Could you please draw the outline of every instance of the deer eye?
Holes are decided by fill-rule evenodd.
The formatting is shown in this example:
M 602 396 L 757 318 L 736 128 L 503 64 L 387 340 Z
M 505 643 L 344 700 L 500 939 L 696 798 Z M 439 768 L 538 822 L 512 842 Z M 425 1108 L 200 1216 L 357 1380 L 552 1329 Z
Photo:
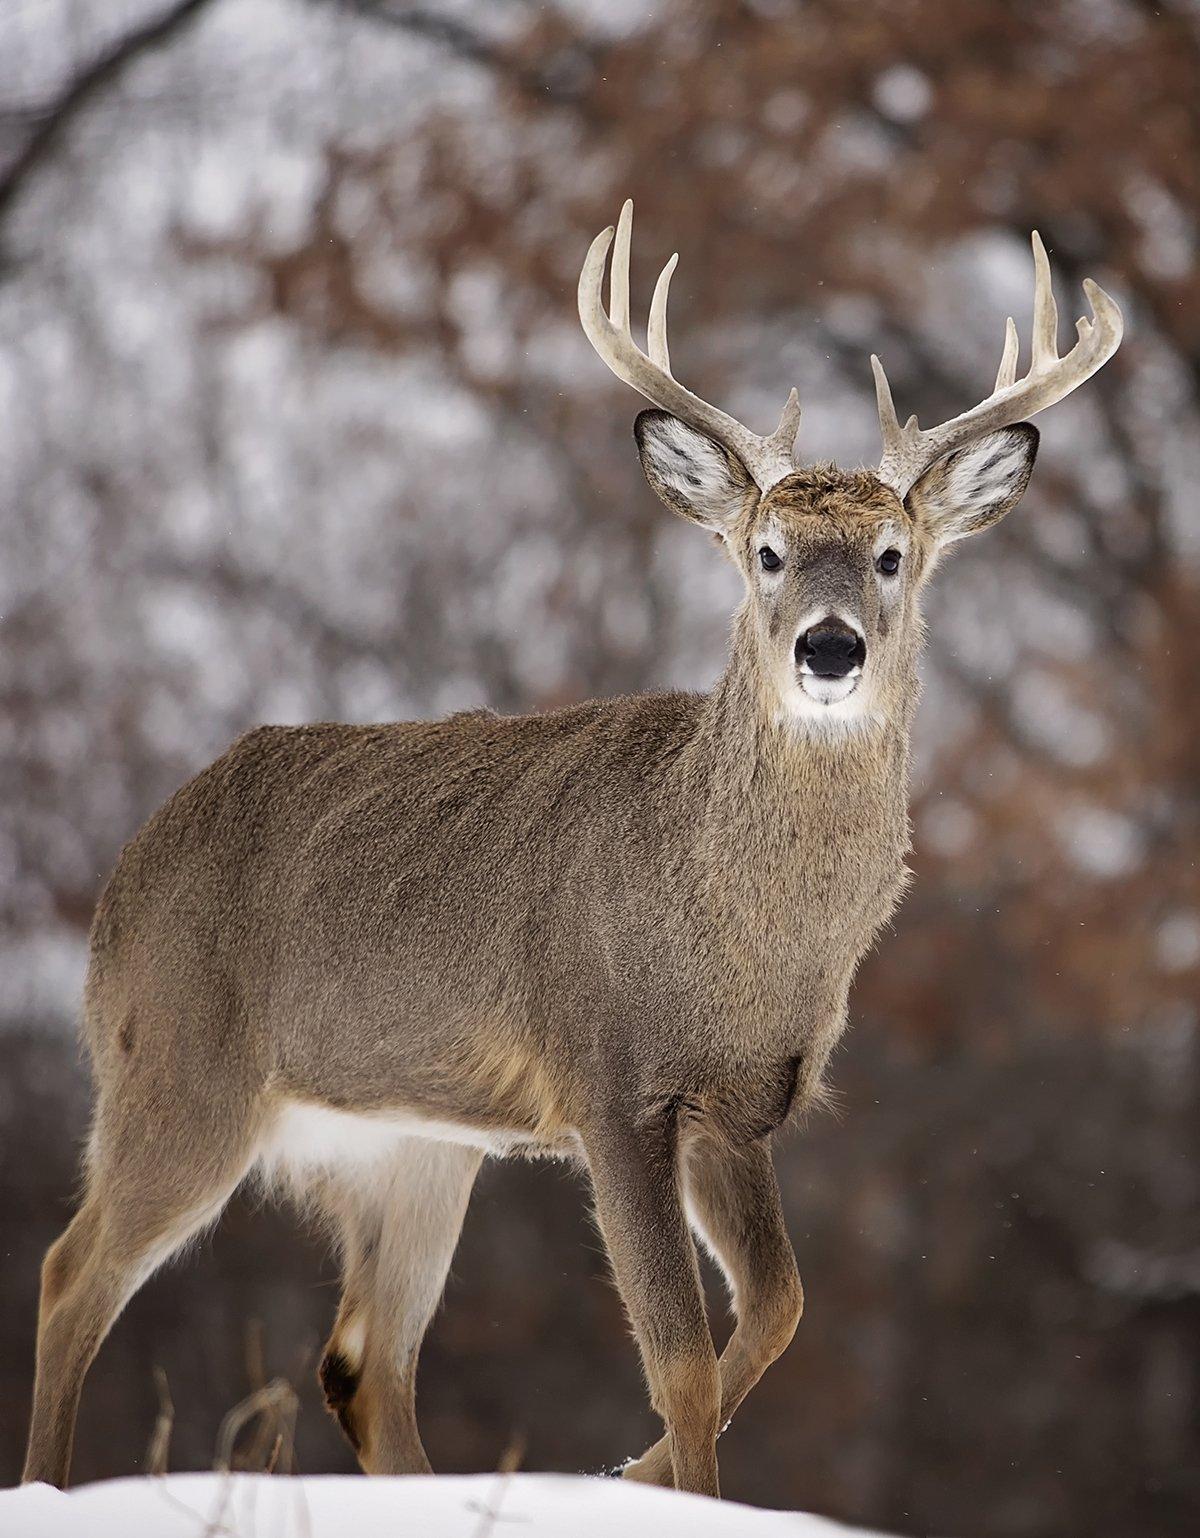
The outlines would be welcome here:
M 902 558 L 902 552 L 894 548 L 889 548 L 880 554 L 876 562 L 877 569 L 882 573 L 889 576 L 895 575 L 900 566 Z
M 763 546 L 758 553 L 763 570 L 770 572 L 778 571 L 782 566 L 783 562 L 781 557 L 772 549 L 768 546 Z

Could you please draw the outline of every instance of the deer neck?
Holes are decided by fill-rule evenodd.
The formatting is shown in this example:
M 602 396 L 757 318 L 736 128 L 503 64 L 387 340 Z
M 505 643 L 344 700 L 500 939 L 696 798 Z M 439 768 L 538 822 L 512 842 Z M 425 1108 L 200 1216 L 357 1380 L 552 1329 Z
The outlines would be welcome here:
M 917 692 L 914 670 L 899 719 L 885 713 L 869 722 L 827 729 L 805 723 L 780 723 L 765 689 L 747 617 L 739 617 L 728 667 L 706 703 L 695 737 L 696 772 L 702 776 L 701 817 L 696 825 L 700 851 L 721 900 L 744 912 L 794 914 L 793 904 L 821 905 L 843 913 L 861 892 L 868 905 L 875 888 L 901 870 L 908 847 L 907 800 L 910 720 Z

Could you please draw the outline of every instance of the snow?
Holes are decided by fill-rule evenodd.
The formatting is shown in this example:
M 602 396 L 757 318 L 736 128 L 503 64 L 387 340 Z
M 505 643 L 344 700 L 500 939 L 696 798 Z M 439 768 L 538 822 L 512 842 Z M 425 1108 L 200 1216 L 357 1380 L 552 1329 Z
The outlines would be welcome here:
M 355 1538 L 485 1538 L 511 1531 L 527 1538 L 637 1538 L 644 1534 L 659 1538 L 725 1538 L 729 1534 L 756 1538 L 832 1538 L 864 1532 L 815 1516 L 765 1511 L 611 1479 L 529 1474 L 386 1478 L 331 1476 L 295 1478 L 249 1474 L 205 1473 L 107 1481 L 63 1492 L 42 1484 L 0 1492 L 0 1532 L 19 1538 L 166 1538 L 335 1538 L 352 1531 Z

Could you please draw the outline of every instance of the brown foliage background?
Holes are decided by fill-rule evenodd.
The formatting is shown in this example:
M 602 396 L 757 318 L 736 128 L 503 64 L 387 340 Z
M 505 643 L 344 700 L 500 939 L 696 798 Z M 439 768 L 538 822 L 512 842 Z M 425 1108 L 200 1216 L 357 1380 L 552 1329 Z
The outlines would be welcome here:
M 866 355 L 883 353 L 902 411 L 952 415 L 987 389 L 1009 308 L 1028 326 L 1028 228 L 1043 231 L 1072 317 L 1085 273 L 1117 294 L 1129 323 L 1123 352 L 1084 393 L 1047 415 L 1035 482 L 1017 514 L 949 562 L 933 596 L 914 803 L 917 885 L 863 976 L 835 1077 L 843 1108 L 780 1147 L 779 1161 L 810 1308 L 796 1343 L 740 1414 L 722 1446 L 726 1493 L 916 1533 L 1185 1535 L 1200 1525 L 1198 1136 L 1200 515 L 1197 510 L 1200 283 L 1196 270 L 1200 57 L 1194 7 L 1123 0 L 461 1 L 188 0 L 166 7 L 39 0 L 0 16 L 0 614 L 3 765 L 0 1146 L 0 1475 L 16 1477 L 28 1398 L 38 1257 L 68 1214 L 87 1097 L 72 1031 L 90 907 L 122 841 L 180 781 L 258 721 L 421 716 L 484 701 L 504 711 L 715 677 L 736 588 L 705 541 L 669 519 L 642 484 L 628 433 L 635 406 L 592 357 L 574 321 L 574 282 L 588 238 L 634 195 L 639 299 L 670 249 L 683 252 L 673 295 L 673 356 L 688 383 L 763 428 L 798 383 L 806 454 L 868 463 L 877 443 Z M 598 1469 L 638 1450 L 654 1431 L 577 1182 L 552 1166 L 487 1169 L 421 1374 L 425 1438 L 438 1468 L 488 1468 L 520 1429 L 531 1468 Z M 145 1289 L 105 1348 L 85 1392 L 76 1477 L 131 1471 L 155 1419 L 154 1363 L 165 1366 L 177 1408 L 175 1466 L 206 1466 L 220 1414 L 247 1389 L 247 1321 L 261 1320 L 268 1366 L 303 1383 L 299 1462 L 310 1471 L 351 1466 L 309 1380 L 334 1301 L 332 1273 L 290 1219 L 238 1202 L 204 1250 Z

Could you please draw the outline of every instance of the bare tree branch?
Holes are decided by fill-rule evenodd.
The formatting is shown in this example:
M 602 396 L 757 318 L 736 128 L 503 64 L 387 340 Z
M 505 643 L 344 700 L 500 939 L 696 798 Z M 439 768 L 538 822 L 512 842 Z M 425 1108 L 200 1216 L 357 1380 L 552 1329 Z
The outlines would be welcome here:
M 25 144 L 0 177 L 0 221 L 1 225 L 32 177 L 47 160 L 73 122 L 102 92 L 119 79 L 135 60 L 176 37 L 183 28 L 195 21 L 214 0 L 182 0 L 121 37 L 76 76 L 56 101 L 37 111 L 40 120 Z
M 424 38 L 440 45 L 464 59 L 508 73 L 524 73 L 518 65 L 486 39 L 458 20 L 417 7 L 400 8 L 387 4 L 385 0 L 336 0 L 337 8 Z
M 399 8 L 382 0 L 334 0 L 339 9 L 434 42 L 460 58 L 490 69 L 512 81 L 522 92 L 546 104 L 576 108 L 581 104 L 584 80 L 595 62 L 597 48 L 581 40 L 559 52 L 547 69 L 531 68 L 458 20 L 414 6 Z

